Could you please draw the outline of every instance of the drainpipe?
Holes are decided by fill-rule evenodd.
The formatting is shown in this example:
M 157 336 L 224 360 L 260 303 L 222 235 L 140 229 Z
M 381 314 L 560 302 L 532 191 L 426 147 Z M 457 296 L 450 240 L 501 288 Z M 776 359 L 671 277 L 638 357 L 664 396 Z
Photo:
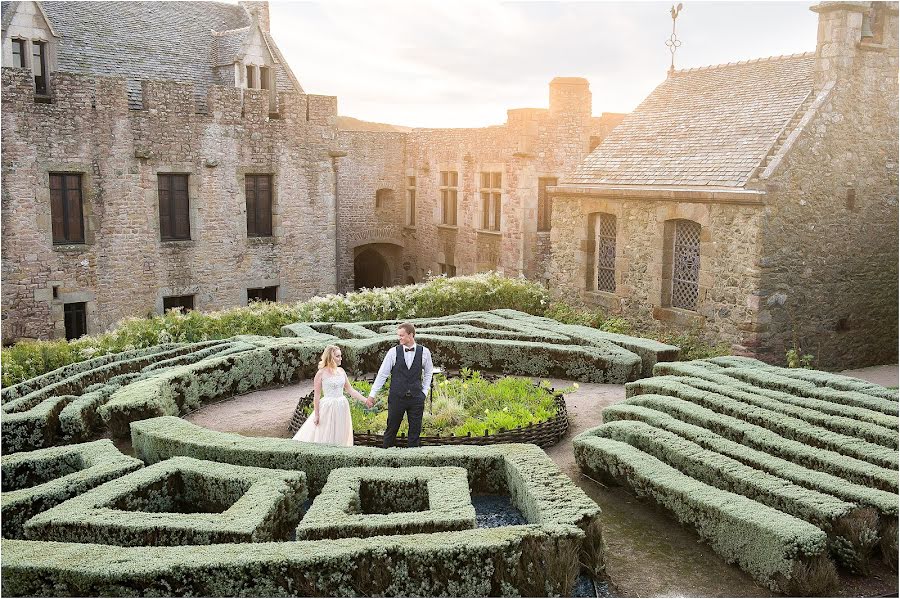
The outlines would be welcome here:
M 340 293 L 341 281 L 341 256 L 339 218 L 339 191 L 338 176 L 339 172 L 338 165 L 338 159 L 347 155 L 347 151 L 337 150 L 332 150 L 328 152 L 332 160 L 332 167 L 334 182 L 334 203 L 335 233 L 335 293 Z

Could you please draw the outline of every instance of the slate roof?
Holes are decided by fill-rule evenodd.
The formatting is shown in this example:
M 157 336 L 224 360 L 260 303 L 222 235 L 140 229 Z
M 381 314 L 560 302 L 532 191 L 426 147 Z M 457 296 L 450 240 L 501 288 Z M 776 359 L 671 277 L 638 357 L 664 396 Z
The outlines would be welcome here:
M 677 71 L 660 85 L 631 113 L 610 134 L 574 171 L 562 178 L 561 185 L 630 185 L 743 187 L 774 144 L 779 134 L 812 90 L 814 53 L 808 53 Z
M 234 63 L 251 25 L 250 16 L 240 5 L 220 2 L 193 1 L 80 2 L 50 1 L 40 3 L 60 38 L 57 56 L 58 71 L 126 78 L 130 105 L 140 104 L 140 79 L 148 79 L 193 82 L 198 100 L 205 100 L 207 86 L 218 83 L 214 67 Z M 277 65 L 276 78 L 291 79 L 278 82 L 278 89 L 293 89 L 302 92 L 287 65 Z M 3 2 L 4 22 L 12 2 Z M 273 40 L 267 35 L 268 42 L 274 48 Z

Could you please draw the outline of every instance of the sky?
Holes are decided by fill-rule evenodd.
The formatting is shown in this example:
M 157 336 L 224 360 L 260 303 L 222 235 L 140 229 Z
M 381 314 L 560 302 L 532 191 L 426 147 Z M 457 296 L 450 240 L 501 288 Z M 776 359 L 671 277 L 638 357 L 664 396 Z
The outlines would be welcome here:
M 339 114 L 370 121 L 417 127 L 478 127 L 505 123 L 507 108 L 548 106 L 548 82 L 555 76 L 585 77 L 591 85 L 594 114 L 632 111 L 665 77 L 672 57 L 665 43 L 672 33 L 671 2 L 641 2 L 450 0 L 324 0 L 294 2 L 270 1 L 271 30 L 280 49 L 307 93 L 337 95 Z M 675 30 L 682 44 L 675 54 L 676 68 L 687 68 L 815 50 L 817 15 L 808 9 L 813 2 L 684 2 Z

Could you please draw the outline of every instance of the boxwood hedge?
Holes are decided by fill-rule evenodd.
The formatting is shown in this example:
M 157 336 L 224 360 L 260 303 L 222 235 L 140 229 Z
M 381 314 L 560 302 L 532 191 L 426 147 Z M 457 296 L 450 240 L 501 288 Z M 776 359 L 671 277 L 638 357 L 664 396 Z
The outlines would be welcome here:
M 674 511 L 679 519 L 696 527 L 727 559 L 733 559 L 772 588 L 806 594 L 817 591 L 810 572 L 833 579 L 823 554 L 798 552 L 788 569 L 775 568 L 750 555 L 743 559 L 732 536 L 746 527 L 746 518 L 769 514 L 772 508 L 795 517 L 827 534 L 829 553 L 839 565 L 866 574 L 872 552 L 879 546 L 886 562 L 895 564 L 898 504 L 896 404 L 872 386 L 844 377 L 804 372 L 799 379 L 787 371 L 742 358 L 724 357 L 686 363 L 657 363 L 654 372 L 661 375 L 626 384 L 628 400 L 603 410 L 604 424 L 580 435 L 575 441 L 576 458 L 583 469 L 608 480 L 624 482 Z M 756 530 L 750 533 L 751 544 L 766 537 L 773 555 L 782 555 L 783 532 Z M 714 498 L 701 506 L 700 498 Z M 772 525 L 782 531 L 785 523 Z
M 332 470 L 325 485 L 298 526 L 296 532 L 297 539 L 310 540 L 327 538 L 366 537 L 383 535 L 425 533 L 472 529 L 476 527 L 476 515 L 470 497 L 467 473 L 463 468 L 448 467 L 362 468 L 340 468 Z
M 109 544 L 126 546 L 191 545 L 285 540 L 299 518 L 300 508 L 306 498 L 305 475 L 301 472 L 237 466 L 182 457 L 174 457 L 112 480 L 43 512 L 29 520 L 25 526 L 26 537 L 35 540 Z
M 124 455 L 118 451 L 110 440 L 105 439 L 87 443 L 42 449 L 35 451 L 4 455 L 0 459 L 2 475 L 2 532 L 4 538 L 20 538 L 24 535 L 23 524 L 35 515 L 45 511 L 100 484 L 141 468 L 144 464 L 140 460 Z
M 432 447 L 413 450 L 337 447 L 300 443 L 285 439 L 251 438 L 205 430 L 175 417 L 161 417 L 131 423 L 135 452 L 151 465 L 176 456 L 212 459 L 221 463 L 305 472 L 312 495 L 320 494 L 331 472 L 348 467 L 414 468 L 464 468 L 472 492 L 508 495 L 529 524 L 520 526 L 419 534 L 272 543 L 240 543 L 171 547 L 119 547 L 91 544 L 17 540 L 3 544 L 3 591 L 10 595 L 124 595 L 147 594 L 190 595 L 439 596 L 493 596 L 510 595 L 555 596 L 570 592 L 580 562 L 595 570 L 603 566 L 598 507 L 562 473 L 538 447 L 527 445 L 476 447 Z M 460 480 L 460 499 L 468 490 Z

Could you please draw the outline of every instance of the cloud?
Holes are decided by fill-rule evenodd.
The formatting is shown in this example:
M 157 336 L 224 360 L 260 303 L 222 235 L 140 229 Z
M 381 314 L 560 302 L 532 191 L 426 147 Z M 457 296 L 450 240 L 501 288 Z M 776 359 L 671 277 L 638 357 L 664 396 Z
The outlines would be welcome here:
M 506 108 L 547 105 L 548 83 L 555 76 L 584 76 L 591 82 L 595 114 L 606 111 L 631 111 L 666 75 L 670 55 L 664 43 L 671 33 L 670 2 L 501 2 L 497 0 L 368 0 L 324 0 L 320 2 L 271 2 L 272 33 L 307 92 L 338 95 L 341 113 L 369 120 L 419 126 L 480 126 L 504 122 Z M 817 21 L 805 2 L 688 2 L 678 21 L 678 36 L 684 41 L 675 59 L 678 67 L 698 66 L 814 49 Z

